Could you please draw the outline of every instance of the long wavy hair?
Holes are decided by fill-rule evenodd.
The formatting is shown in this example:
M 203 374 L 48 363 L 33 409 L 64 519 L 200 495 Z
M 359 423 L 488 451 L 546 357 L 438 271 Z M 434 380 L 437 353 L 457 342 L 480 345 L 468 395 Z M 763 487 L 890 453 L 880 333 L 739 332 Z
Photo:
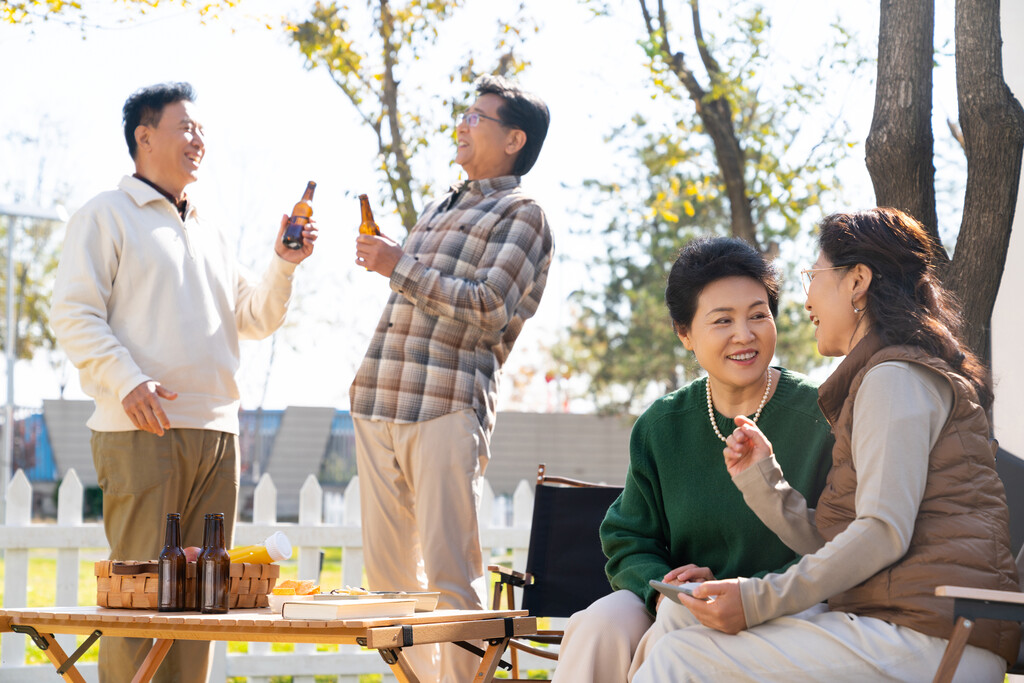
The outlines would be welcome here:
M 920 223 L 909 215 L 893 208 L 877 208 L 855 213 L 836 213 L 824 218 L 820 225 L 819 247 L 834 267 L 862 264 L 871 269 L 873 277 L 867 293 L 866 310 L 875 331 L 887 345 L 914 345 L 943 360 L 975 387 L 980 404 L 987 410 L 992 404 L 993 396 L 986 369 L 962 339 L 963 322 L 959 305 L 951 293 L 943 287 L 936 273 L 939 247 Z

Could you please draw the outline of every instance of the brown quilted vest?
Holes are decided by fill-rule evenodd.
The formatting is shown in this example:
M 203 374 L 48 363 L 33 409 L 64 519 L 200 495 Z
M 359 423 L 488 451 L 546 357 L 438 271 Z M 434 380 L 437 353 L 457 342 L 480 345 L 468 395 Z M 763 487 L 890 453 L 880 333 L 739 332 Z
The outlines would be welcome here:
M 934 588 L 940 585 L 956 585 L 990 589 L 1019 591 L 1018 578 L 1009 543 L 1008 512 L 1004 489 L 995 469 L 995 444 L 989 439 L 989 422 L 969 381 L 953 372 L 947 364 L 910 345 L 884 347 L 876 335 L 870 335 L 861 341 L 819 390 L 819 403 L 835 434 L 833 465 L 815 511 L 816 525 L 827 542 L 844 530 L 854 520 L 857 473 L 850 453 L 853 406 L 863 377 L 870 368 L 884 361 L 898 360 L 921 364 L 944 374 L 954 391 L 952 412 L 929 456 L 929 468 L 924 492 L 907 553 L 897 562 L 858 585 L 829 599 L 830 609 L 882 619 L 933 636 L 949 638 L 953 625 L 952 599 L 935 597 Z M 1015 622 L 979 620 L 970 635 L 969 643 L 995 652 L 1011 662 L 1016 660 L 1021 631 Z

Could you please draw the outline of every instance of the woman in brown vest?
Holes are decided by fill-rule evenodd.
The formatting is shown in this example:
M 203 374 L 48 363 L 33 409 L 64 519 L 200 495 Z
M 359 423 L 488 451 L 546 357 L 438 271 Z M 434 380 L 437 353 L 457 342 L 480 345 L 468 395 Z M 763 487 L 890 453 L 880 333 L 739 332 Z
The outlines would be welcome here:
M 983 367 L 959 338 L 959 311 L 936 277 L 936 247 L 919 222 L 894 209 L 876 209 L 866 212 L 828 216 L 820 226 L 818 262 L 802 273 L 820 354 L 846 357 L 819 390 L 819 403 L 837 438 L 828 483 L 814 511 L 787 485 L 767 438 L 742 416 L 725 449 L 726 466 L 746 502 L 785 543 L 805 556 L 782 574 L 703 583 L 689 606 L 702 625 L 679 630 L 661 639 L 633 680 L 637 683 L 708 680 L 751 681 L 927 681 L 934 675 L 953 624 L 951 602 L 934 597 L 935 586 L 949 584 L 1018 591 L 1018 580 L 1010 549 L 1005 494 L 994 468 L 994 447 L 986 414 L 993 396 Z M 1007 661 L 1016 657 L 1020 632 L 1014 622 L 980 621 L 974 629 L 957 673 L 956 681 L 1002 681 Z M 828 612 L 797 615 L 821 600 L 828 600 Z

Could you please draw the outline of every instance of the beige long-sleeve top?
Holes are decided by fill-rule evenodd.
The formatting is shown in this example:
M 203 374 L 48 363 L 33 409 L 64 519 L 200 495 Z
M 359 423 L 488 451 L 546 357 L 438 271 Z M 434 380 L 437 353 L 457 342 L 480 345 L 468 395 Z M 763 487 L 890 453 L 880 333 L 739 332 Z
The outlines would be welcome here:
M 239 391 L 234 377 L 239 363 L 239 339 L 268 337 L 283 322 L 290 297 L 294 265 L 274 255 L 262 279 L 257 284 L 244 277 L 224 236 L 193 205 L 183 221 L 174 206 L 155 189 L 137 178 L 125 176 L 116 190 L 99 194 L 75 213 L 69 221 L 52 299 L 50 321 L 59 343 L 80 372 L 83 390 L 96 400 L 96 408 L 87 425 L 95 431 L 130 431 L 136 429 L 124 411 L 120 401 L 140 383 L 154 379 L 178 394 L 177 399 L 160 401 L 173 428 L 196 428 L 238 433 Z
M 805 555 L 784 573 L 740 580 L 741 597 L 748 628 L 786 614 L 794 614 L 864 581 L 903 556 L 907 551 L 926 484 L 929 455 L 952 409 L 953 392 L 947 381 L 937 373 L 919 365 L 898 361 L 880 363 L 866 373 L 854 406 L 854 424 L 852 434 L 852 455 L 858 476 L 855 520 L 827 544 L 817 532 L 812 514 L 802 496 L 787 484 L 774 456 L 755 464 L 732 479 L 758 517 L 791 548 Z

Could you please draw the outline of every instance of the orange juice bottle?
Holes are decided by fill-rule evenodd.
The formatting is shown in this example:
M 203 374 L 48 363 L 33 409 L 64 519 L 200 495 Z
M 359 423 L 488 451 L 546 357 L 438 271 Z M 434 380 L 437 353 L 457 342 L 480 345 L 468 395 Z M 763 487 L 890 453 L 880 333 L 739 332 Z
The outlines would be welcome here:
M 289 559 L 292 554 L 292 546 L 283 532 L 277 531 L 260 544 L 237 547 L 228 551 L 230 561 L 234 563 L 247 563 L 266 564 Z

